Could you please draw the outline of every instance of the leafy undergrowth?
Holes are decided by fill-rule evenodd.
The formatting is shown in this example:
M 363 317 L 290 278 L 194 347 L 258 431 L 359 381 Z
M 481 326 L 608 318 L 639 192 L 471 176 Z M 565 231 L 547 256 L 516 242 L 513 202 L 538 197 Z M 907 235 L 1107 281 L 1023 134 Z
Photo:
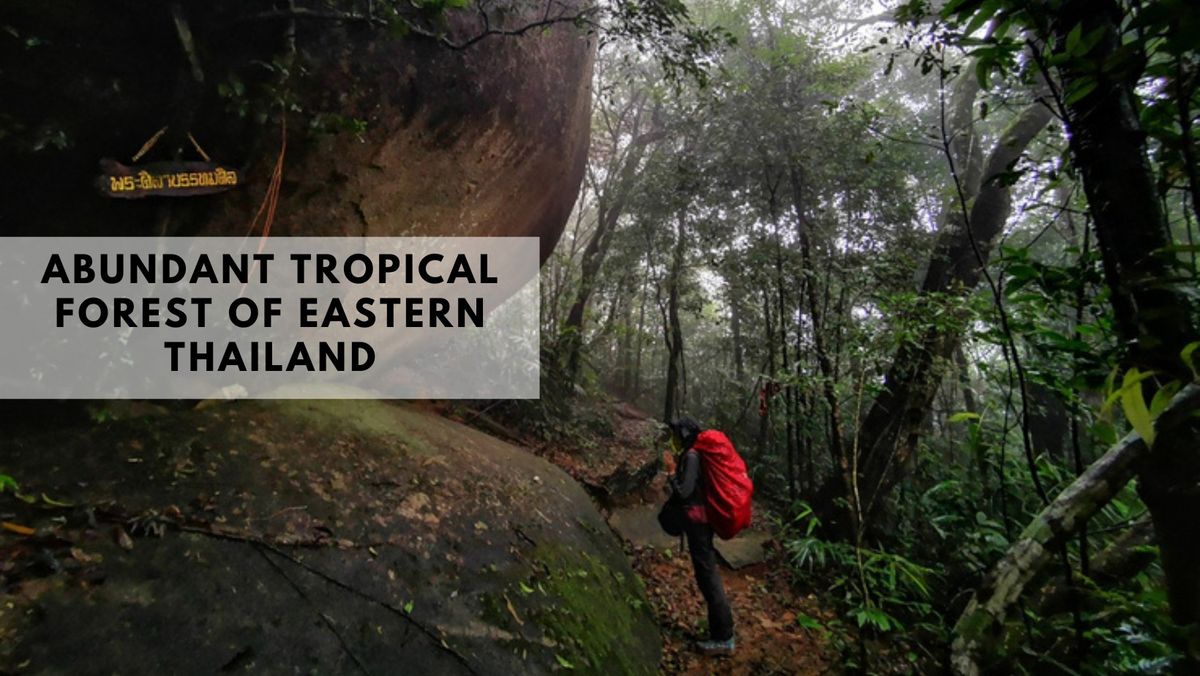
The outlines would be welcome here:
M 663 427 L 646 413 L 624 402 L 598 395 L 572 401 L 571 413 L 548 419 L 544 415 L 533 415 L 529 410 L 542 402 L 503 402 L 478 409 L 461 406 L 444 406 L 441 412 L 445 416 L 520 445 L 564 470 L 605 507 L 641 501 L 645 497 L 640 493 L 654 477 L 660 465 L 661 452 L 654 449 Z
M 693 648 L 694 641 L 705 635 L 706 615 L 704 603 L 694 581 L 690 559 L 685 551 L 640 547 L 630 552 L 635 569 L 642 578 L 656 618 L 662 630 L 664 642 L 662 672 L 673 674 L 823 674 L 837 671 L 835 651 L 830 647 L 829 632 L 823 626 L 835 616 L 814 597 L 797 594 L 787 572 L 776 555 L 765 562 L 734 571 L 722 567 L 722 577 L 735 619 L 737 650 L 733 656 L 704 656 Z
M 538 454 L 563 469 L 603 502 L 609 505 L 639 500 L 635 494 L 654 477 L 659 465 L 660 453 L 653 450 L 654 441 L 660 434 L 660 426 L 646 414 L 626 404 L 605 405 L 595 416 L 602 422 L 597 425 L 601 429 L 590 434 L 584 433 L 549 440 L 538 449 Z

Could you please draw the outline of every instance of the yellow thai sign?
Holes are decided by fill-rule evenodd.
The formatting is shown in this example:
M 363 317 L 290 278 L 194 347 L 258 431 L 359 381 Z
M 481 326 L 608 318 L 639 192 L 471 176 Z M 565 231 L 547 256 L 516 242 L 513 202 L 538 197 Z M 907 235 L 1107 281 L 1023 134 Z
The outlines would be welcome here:
M 135 199 L 150 196 L 190 196 L 210 194 L 226 191 L 241 183 L 241 170 L 212 162 L 191 161 L 155 162 L 140 165 L 128 166 L 112 160 L 101 161 L 102 173 L 96 183 L 98 189 L 107 196 L 115 198 Z

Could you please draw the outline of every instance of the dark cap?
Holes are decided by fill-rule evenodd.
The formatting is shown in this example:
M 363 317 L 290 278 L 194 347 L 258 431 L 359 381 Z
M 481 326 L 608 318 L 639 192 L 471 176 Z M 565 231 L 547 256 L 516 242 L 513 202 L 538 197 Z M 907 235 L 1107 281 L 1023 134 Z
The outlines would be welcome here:
M 673 420 L 667 425 L 671 430 L 678 435 L 682 442 L 684 449 L 689 448 L 693 445 L 701 430 L 699 423 L 693 419 L 685 416 Z

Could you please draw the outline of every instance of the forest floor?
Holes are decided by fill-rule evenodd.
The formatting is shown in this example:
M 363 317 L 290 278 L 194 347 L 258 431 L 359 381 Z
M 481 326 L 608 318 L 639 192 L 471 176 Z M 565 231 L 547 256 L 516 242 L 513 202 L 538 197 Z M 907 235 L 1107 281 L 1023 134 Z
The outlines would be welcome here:
M 833 616 L 812 596 L 798 594 L 788 573 L 775 555 L 763 562 L 735 570 L 722 567 L 722 578 L 735 620 L 737 649 L 733 656 L 706 656 L 696 651 L 693 643 L 704 635 L 706 620 L 705 606 L 694 581 L 690 559 L 686 552 L 631 546 L 630 551 L 635 569 L 642 578 L 663 634 L 664 648 L 661 670 L 666 674 L 707 674 L 754 675 L 765 674 L 824 674 L 834 670 L 835 658 L 820 631 L 803 628 L 797 620 L 805 616 L 821 622 Z
M 665 478 L 656 472 L 661 451 L 656 445 L 656 421 L 625 403 L 611 402 L 604 409 L 612 436 L 579 439 L 574 443 L 525 444 L 564 469 L 592 493 L 621 537 L 636 571 L 641 578 L 663 635 L 663 655 L 659 670 L 666 674 L 725 674 L 734 675 L 839 673 L 839 660 L 824 626 L 837 615 L 816 596 L 806 592 L 784 561 L 782 549 L 772 536 L 770 519 L 758 508 L 751 529 L 730 543 L 752 539 L 751 547 L 740 547 L 742 552 L 761 547 L 757 556 L 739 556 L 740 567 L 721 566 L 721 575 L 734 614 L 737 649 L 733 656 L 707 656 L 698 652 L 693 644 L 704 635 L 707 622 L 705 606 L 694 579 L 690 557 L 678 540 L 672 542 L 659 530 L 653 515 L 665 496 Z M 726 547 L 724 557 L 734 561 L 733 547 Z

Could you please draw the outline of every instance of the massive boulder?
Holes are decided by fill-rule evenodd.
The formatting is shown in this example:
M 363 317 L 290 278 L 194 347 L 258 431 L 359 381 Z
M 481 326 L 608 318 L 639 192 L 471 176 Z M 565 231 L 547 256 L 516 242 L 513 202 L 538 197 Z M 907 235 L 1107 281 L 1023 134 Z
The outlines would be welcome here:
M 451 11 L 443 17 L 410 16 L 419 31 L 404 31 L 382 11 L 393 6 L 412 12 L 417 3 L 351 2 L 274 3 L 224 0 L 202 3 L 89 2 L 13 0 L 0 9 L 0 151 L 6 157 L 0 179 L 9 198 L 0 209 L 0 234 L 245 234 L 264 200 L 282 145 L 283 110 L 288 122 L 280 194 L 271 235 L 493 235 L 541 237 L 543 258 L 553 249 L 576 197 L 583 171 L 589 127 L 590 83 L 595 41 L 567 21 L 517 36 L 493 35 L 456 49 L 485 32 L 476 11 Z M 186 134 L 189 130 L 213 159 L 244 168 L 247 183 L 223 194 L 188 198 L 106 199 L 92 187 L 102 157 L 125 162 L 163 125 L 170 128 L 145 159 L 196 158 Z M 490 28 L 516 29 L 543 18 L 546 6 L 513 0 L 487 4 Z M 554 17 L 578 15 L 582 2 L 552 2 Z M 444 41 L 418 33 L 444 33 Z
M 0 443 L 0 467 L 19 481 L 30 505 L 7 492 L 0 497 L 0 512 L 8 523 L 0 548 L 5 597 L 0 609 L 0 672 L 210 674 L 246 670 L 278 673 L 540 673 L 566 668 L 595 673 L 646 673 L 656 671 L 661 641 L 640 584 L 609 528 L 578 484 L 552 465 L 516 447 L 411 405 L 326 400 L 225 403 L 182 412 L 97 413 L 107 421 L 86 428 L 7 436 Z
M 0 471 L 20 481 L 24 499 L 0 492 L 0 569 L 5 597 L 0 605 L 0 671 L 75 673 L 347 672 L 392 673 L 650 672 L 656 670 L 660 643 L 637 579 L 604 521 L 577 483 L 542 459 L 419 409 L 380 402 L 291 401 L 236 403 L 134 416 L 76 428 L 66 424 L 62 409 L 33 401 L 17 428 L 0 437 Z M 0 206 L 0 235 L 261 235 L 263 208 L 278 161 L 281 171 L 271 235 L 496 235 L 541 237 L 543 260 L 556 243 L 579 188 L 586 151 L 594 40 L 567 23 L 514 36 L 489 36 L 459 50 L 484 28 L 474 11 L 412 17 L 422 31 L 404 31 L 378 11 L 438 4 L 371 1 L 152 3 L 12 0 L 0 6 L 0 180 L 7 197 Z M 170 127 L 144 160 L 195 159 L 188 131 L 214 160 L 240 167 L 246 183 L 228 192 L 201 197 L 118 200 L 102 197 L 92 185 L 104 157 L 126 163 L 163 126 Z M 542 17 L 545 5 L 489 2 L 489 26 L 517 27 Z M 569 0 L 550 5 L 568 16 L 580 6 Z

